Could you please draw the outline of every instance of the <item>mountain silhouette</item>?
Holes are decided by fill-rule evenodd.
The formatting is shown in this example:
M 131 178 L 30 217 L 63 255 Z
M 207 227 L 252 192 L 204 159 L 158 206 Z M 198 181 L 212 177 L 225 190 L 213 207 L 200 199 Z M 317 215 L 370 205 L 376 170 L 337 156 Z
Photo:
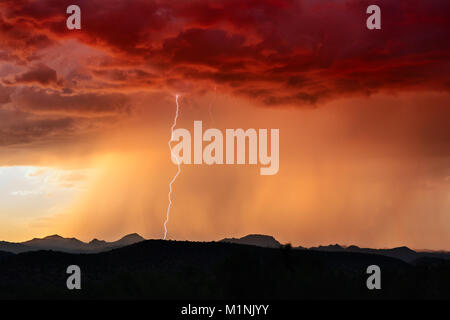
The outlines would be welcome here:
M 223 242 L 239 244 L 251 245 L 263 247 L 273 248 L 277 248 L 281 247 L 281 243 L 277 241 L 274 237 L 266 235 L 255 234 L 251 234 L 240 238 L 226 238 L 219 241 Z
M 381 249 L 361 248 L 357 246 L 353 245 L 345 247 L 335 244 L 335 245 L 312 247 L 309 250 L 325 251 L 330 252 L 354 252 L 372 254 L 381 255 L 391 257 L 402 260 L 406 262 L 412 262 L 418 259 L 423 258 L 429 258 L 450 259 L 450 253 L 446 252 L 419 251 L 415 251 L 405 246 L 387 249 Z
M 287 246 L 273 248 L 224 242 L 203 242 L 148 240 L 100 253 L 78 254 L 42 250 L 15 254 L 0 252 L 0 299 L 161 299 L 334 299 L 402 299 L 406 298 L 423 299 L 435 298 L 450 299 L 450 261 L 436 258 L 421 258 L 412 263 L 381 255 L 343 250 L 300 250 Z M 67 275 L 66 270 L 69 265 L 78 265 L 82 272 L 82 290 L 66 290 Z M 382 290 L 368 290 L 366 286 L 367 275 L 366 270 L 369 265 L 378 265 L 382 271 Z M 136 235 L 128 238 L 137 240 Z
M 0 241 L 0 251 L 12 253 L 21 253 L 30 251 L 49 250 L 70 253 L 97 253 L 106 251 L 131 245 L 146 240 L 137 233 L 132 233 L 127 235 L 116 241 L 110 242 L 100 240 L 96 238 L 87 243 L 74 238 L 65 238 L 56 234 L 42 238 L 35 238 L 28 241 L 17 243 Z M 332 244 L 325 246 L 321 246 L 306 248 L 300 246 L 292 248 L 295 250 L 301 250 L 331 252 L 363 253 L 367 254 L 387 256 L 410 263 L 423 258 L 427 258 L 450 259 L 450 253 L 437 251 L 415 251 L 405 246 L 393 248 L 383 249 L 361 248 L 355 245 L 347 246 L 342 246 L 338 244 Z M 284 246 L 272 236 L 259 234 L 250 234 L 240 238 L 224 238 L 218 242 L 255 246 L 266 248 L 279 248 Z
M 83 250 L 85 243 L 75 238 L 64 238 L 58 235 L 53 235 L 43 238 L 35 238 L 31 240 L 21 243 L 29 247 L 38 249 L 51 250 L 59 250 L 61 251 L 68 250 L 72 251 Z
M 423 258 L 429 258 L 450 259 L 450 253 L 446 252 L 419 251 L 415 251 L 405 246 L 387 249 L 381 249 L 361 248 L 355 245 L 348 246 L 348 247 L 337 244 L 332 244 L 325 246 L 320 246 L 307 248 L 300 246 L 293 248 L 299 250 L 321 251 L 330 252 L 345 252 L 364 253 L 377 255 L 381 255 L 398 259 L 407 262 L 413 262 L 418 259 Z M 268 235 L 251 234 L 240 238 L 226 238 L 219 241 L 223 242 L 271 248 L 279 248 L 283 245 L 273 237 Z
M 114 244 L 116 246 L 125 246 L 133 244 L 139 242 L 146 240 L 138 234 L 137 233 L 133 233 L 125 236 L 119 240 L 110 244 Z
M 103 240 L 99 240 L 96 238 L 95 238 L 89 242 L 88 245 L 92 248 L 97 248 L 105 246 L 107 243 L 107 242 Z
M 107 242 L 103 240 L 94 239 L 88 243 L 86 243 L 75 238 L 65 238 L 58 235 L 53 235 L 42 238 L 35 238 L 31 240 L 19 243 L 15 243 L 2 241 L 0 243 L 0 251 L 15 253 L 21 253 L 31 251 L 48 250 L 72 253 L 96 253 L 126 246 L 143 241 L 146 239 L 135 233 L 124 236 L 119 240 L 112 242 Z

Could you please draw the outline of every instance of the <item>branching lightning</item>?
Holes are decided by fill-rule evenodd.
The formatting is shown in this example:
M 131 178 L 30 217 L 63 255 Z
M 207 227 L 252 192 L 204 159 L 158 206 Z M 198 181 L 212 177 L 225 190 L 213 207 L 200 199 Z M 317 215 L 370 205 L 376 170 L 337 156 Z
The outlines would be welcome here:
M 172 206 L 171 193 L 172 195 L 172 186 L 175 181 L 180 173 L 181 173 L 181 162 L 179 158 L 174 154 L 171 145 L 172 140 L 173 142 L 173 133 L 175 126 L 176 126 L 179 113 L 179 96 L 177 93 L 176 98 L 176 112 L 171 130 L 171 137 L 168 143 L 169 148 L 171 153 L 171 157 L 175 157 L 176 161 L 178 167 L 177 172 L 170 182 L 169 185 L 169 189 L 168 198 L 169 202 L 166 214 L 166 219 L 164 223 L 164 240 L 166 239 L 167 235 L 167 224 L 169 220 L 170 214 L 170 210 Z

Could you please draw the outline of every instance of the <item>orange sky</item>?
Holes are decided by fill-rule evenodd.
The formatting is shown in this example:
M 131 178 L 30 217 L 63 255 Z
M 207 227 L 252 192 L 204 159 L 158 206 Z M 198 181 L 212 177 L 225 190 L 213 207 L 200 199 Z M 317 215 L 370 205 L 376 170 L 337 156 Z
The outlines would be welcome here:
M 258 166 L 184 166 L 175 184 L 168 237 L 172 239 L 211 240 L 254 233 L 269 234 L 284 242 L 305 246 L 334 243 L 375 247 L 409 246 L 415 248 L 450 249 L 450 77 L 449 17 L 445 14 L 446 1 L 377 1 L 383 9 L 383 30 L 372 33 L 365 28 L 365 1 L 155 1 L 101 1 L 94 6 L 90 1 L 77 1 L 82 10 L 82 31 L 65 30 L 67 1 L 2 1 L 0 13 L 0 240 L 18 241 L 54 233 L 89 240 L 95 237 L 113 240 L 126 233 L 137 232 L 148 238 L 162 238 L 169 181 L 176 172 L 167 144 L 175 111 L 175 94 L 181 94 L 179 126 L 192 130 L 193 120 L 202 120 L 205 128 L 280 128 L 280 170 L 276 176 L 260 176 Z

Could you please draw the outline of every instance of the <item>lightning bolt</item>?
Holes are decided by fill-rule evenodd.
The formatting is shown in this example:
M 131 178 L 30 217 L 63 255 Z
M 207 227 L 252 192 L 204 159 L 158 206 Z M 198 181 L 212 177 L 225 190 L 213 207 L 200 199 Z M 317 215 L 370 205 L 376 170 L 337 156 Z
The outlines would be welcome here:
M 167 236 L 167 224 L 169 220 L 170 214 L 170 210 L 172 206 L 171 193 L 172 195 L 172 186 L 178 176 L 181 172 L 181 162 L 179 158 L 174 154 L 171 145 L 172 140 L 173 142 L 173 133 L 175 126 L 176 126 L 179 113 L 179 96 L 177 93 L 176 98 L 176 112 L 171 130 L 171 137 L 168 143 L 169 148 L 172 156 L 176 159 L 178 170 L 177 168 L 177 172 L 170 182 L 169 184 L 169 188 L 168 199 L 169 201 L 166 214 L 166 219 L 164 223 L 164 237 L 163 239 L 165 240 Z

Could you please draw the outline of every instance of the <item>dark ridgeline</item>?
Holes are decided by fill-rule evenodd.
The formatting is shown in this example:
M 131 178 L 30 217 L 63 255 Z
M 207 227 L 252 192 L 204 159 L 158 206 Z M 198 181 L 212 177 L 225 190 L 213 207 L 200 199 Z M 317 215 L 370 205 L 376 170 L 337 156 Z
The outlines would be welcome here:
M 94 254 L 76 254 L 48 251 L 33 251 L 17 254 L 0 252 L 0 298 L 66 298 L 71 299 L 104 298 L 205 299 L 256 299 L 260 298 L 275 299 L 347 298 L 366 299 L 389 298 L 450 298 L 450 261 L 438 258 L 420 257 L 410 263 L 384 255 L 342 250 L 305 250 L 283 246 L 272 248 L 223 242 L 192 242 L 147 240 L 124 247 Z M 382 273 L 382 290 L 369 291 L 366 287 L 366 267 L 373 264 L 380 266 Z M 82 273 L 82 290 L 66 290 L 66 268 L 73 264 L 80 266 Z
M 19 253 L 31 251 L 46 250 L 51 250 L 72 253 L 96 253 L 113 249 L 118 248 L 146 240 L 138 234 L 134 233 L 125 236 L 117 241 L 111 242 L 107 242 L 102 240 L 94 239 L 88 243 L 83 242 L 75 238 L 65 238 L 58 235 L 53 235 L 42 238 L 36 238 L 24 242 L 16 243 L 0 241 L 0 251 L 3 251 L 15 253 Z
M 265 235 L 255 234 L 251 234 L 240 238 L 226 238 L 219 241 L 223 242 L 241 244 L 258 246 L 263 247 L 275 248 L 279 248 L 282 246 L 280 242 L 277 241 L 274 237 Z

